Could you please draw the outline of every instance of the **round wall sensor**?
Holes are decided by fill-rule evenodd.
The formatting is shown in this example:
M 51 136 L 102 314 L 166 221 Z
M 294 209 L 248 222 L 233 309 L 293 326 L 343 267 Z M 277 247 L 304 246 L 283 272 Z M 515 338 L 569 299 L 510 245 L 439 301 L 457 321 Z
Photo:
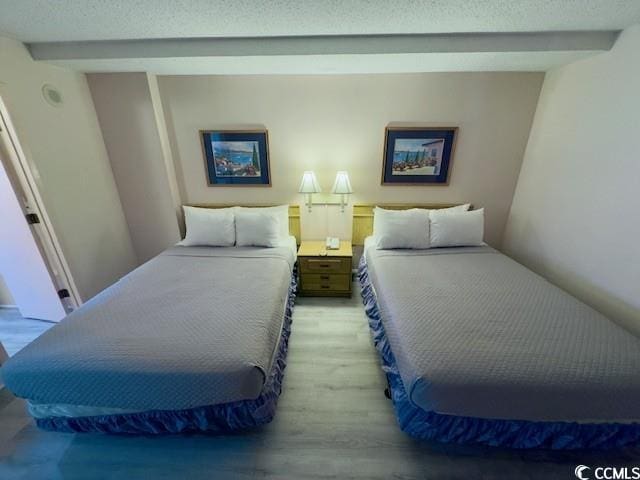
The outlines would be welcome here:
M 63 100 L 62 95 L 59 90 L 58 90 L 53 86 L 49 84 L 45 84 L 42 88 L 42 93 L 45 100 L 51 105 L 55 107 L 59 107 L 63 104 Z

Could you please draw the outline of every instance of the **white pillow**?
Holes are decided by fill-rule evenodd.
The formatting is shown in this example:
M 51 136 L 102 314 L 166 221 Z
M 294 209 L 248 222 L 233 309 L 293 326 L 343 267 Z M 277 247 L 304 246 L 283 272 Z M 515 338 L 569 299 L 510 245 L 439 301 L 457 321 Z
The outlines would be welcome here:
M 267 207 L 235 207 L 235 211 L 254 212 L 259 212 L 270 213 L 275 216 L 278 223 L 278 233 L 281 240 L 290 237 L 289 228 L 289 205 L 279 205 L 281 206 Z
M 374 210 L 374 235 L 378 249 L 394 249 L 398 248 L 415 249 L 427 249 L 430 247 L 429 236 L 429 214 L 427 210 L 421 209 L 397 210 L 387 210 L 376 207 Z
M 185 218 L 186 232 L 185 238 L 177 244 L 184 246 L 222 246 L 226 247 L 235 245 L 236 237 L 233 212 L 231 208 L 223 209 L 212 209 L 183 206 Z
M 252 210 L 244 209 L 238 209 L 235 214 L 236 234 L 236 246 L 251 246 L 274 247 L 280 245 L 282 240 L 279 220 L 276 214 L 266 211 L 256 211 L 261 209 Z
M 468 204 L 459 205 L 452 207 L 437 209 L 429 210 L 431 217 L 431 213 L 444 214 L 450 214 L 466 212 L 468 211 L 470 207 L 470 203 L 466 203 Z
M 432 247 L 473 246 L 482 245 L 483 241 L 484 227 L 484 209 L 467 212 L 452 213 L 446 212 L 432 211 L 430 215 L 430 242 Z

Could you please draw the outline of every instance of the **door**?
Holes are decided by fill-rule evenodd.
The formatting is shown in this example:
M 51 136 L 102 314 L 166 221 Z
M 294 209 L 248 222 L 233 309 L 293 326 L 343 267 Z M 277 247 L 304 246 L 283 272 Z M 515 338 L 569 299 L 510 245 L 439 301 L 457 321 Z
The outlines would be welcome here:
M 0 271 L 23 317 L 34 318 L 54 321 L 58 321 L 66 315 L 61 302 L 43 259 L 39 251 L 8 177 L 5 168 L 1 165 L 0 175 Z
M 56 239 L 52 234 L 52 229 L 38 193 L 30 171 L 5 107 L 0 98 L 0 271 L 23 317 L 55 321 L 59 321 L 76 306 L 76 292 L 73 283 L 68 281 L 67 269 Z

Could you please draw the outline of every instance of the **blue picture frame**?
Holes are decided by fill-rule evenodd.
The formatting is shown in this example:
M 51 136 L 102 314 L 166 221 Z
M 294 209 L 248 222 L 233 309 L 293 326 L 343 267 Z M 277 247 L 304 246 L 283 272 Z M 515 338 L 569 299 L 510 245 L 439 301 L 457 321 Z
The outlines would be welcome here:
M 201 130 L 200 134 L 206 170 L 208 186 L 232 186 L 265 187 L 271 186 L 271 181 L 269 165 L 268 134 L 266 130 Z
M 449 185 L 449 174 L 453 157 L 457 135 L 458 127 L 386 127 L 385 132 L 385 142 L 383 160 L 382 185 Z

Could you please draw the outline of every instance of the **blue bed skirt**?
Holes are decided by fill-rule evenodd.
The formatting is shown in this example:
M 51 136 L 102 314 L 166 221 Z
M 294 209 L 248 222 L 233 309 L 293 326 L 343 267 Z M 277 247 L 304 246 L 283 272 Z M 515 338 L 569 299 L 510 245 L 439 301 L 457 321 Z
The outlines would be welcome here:
M 385 334 L 375 292 L 367 271 L 366 261 L 363 254 L 359 265 L 358 274 L 362 297 L 376 349 L 380 355 L 383 370 L 386 374 L 396 416 L 401 429 L 411 436 L 419 439 L 457 444 L 476 444 L 508 448 L 525 449 L 537 448 L 558 450 L 579 449 L 607 450 L 640 444 L 640 423 L 629 424 L 605 423 L 597 424 L 581 424 L 573 422 L 545 422 L 535 421 L 490 419 L 439 414 L 432 411 L 426 411 L 413 404 L 408 396 L 396 365 L 395 359 Z
M 268 378 L 259 397 L 253 400 L 247 400 L 181 410 L 160 410 L 126 414 L 82 417 L 52 417 L 35 419 L 39 428 L 52 431 L 80 433 L 85 432 L 116 434 L 170 434 L 204 432 L 215 433 L 228 433 L 251 429 L 269 423 L 274 417 L 279 396 L 281 392 L 291 327 L 293 309 L 297 287 L 296 272 L 293 273 L 285 308 L 285 315 L 277 352 Z

